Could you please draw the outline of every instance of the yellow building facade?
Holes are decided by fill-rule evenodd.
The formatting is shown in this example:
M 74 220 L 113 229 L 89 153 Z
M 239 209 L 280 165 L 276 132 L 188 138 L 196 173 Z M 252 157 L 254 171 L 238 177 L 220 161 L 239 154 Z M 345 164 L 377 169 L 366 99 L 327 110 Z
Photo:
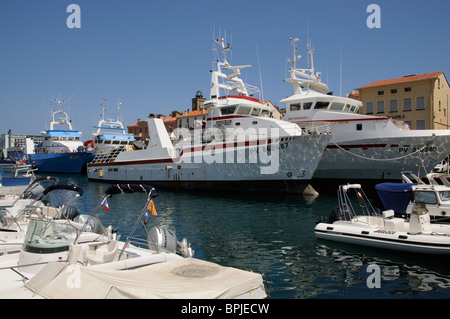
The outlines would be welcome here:
M 356 89 L 360 92 L 358 99 L 363 102 L 363 106 L 359 113 L 379 116 L 386 116 L 398 120 L 406 122 L 412 129 L 450 129 L 450 123 L 449 105 L 450 89 L 449 84 L 443 72 L 436 72 L 419 75 L 411 75 L 400 78 L 378 81 L 366 85 Z M 351 96 L 356 98 L 358 94 Z

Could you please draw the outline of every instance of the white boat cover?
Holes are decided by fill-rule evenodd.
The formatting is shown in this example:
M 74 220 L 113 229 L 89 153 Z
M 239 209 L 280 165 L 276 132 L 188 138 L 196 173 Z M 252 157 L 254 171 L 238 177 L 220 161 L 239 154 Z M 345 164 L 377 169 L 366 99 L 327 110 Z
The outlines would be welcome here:
M 266 298 L 262 277 L 260 274 L 245 271 L 234 268 L 221 266 L 213 263 L 192 258 L 176 260 L 160 263 L 130 270 L 113 270 L 54 262 L 50 263 L 41 271 L 24 285 L 34 293 L 44 298 L 59 299 L 69 298 L 90 299 L 138 298 L 157 299 L 213 299 L 252 298 L 255 290 L 261 291 Z

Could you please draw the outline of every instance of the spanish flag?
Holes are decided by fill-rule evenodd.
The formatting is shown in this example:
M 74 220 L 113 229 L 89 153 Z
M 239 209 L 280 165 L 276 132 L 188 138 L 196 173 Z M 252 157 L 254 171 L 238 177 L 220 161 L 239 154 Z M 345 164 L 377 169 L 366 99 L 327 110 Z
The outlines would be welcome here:
M 157 216 L 157 214 L 155 206 L 152 200 L 151 201 L 148 207 L 147 208 L 150 212 L 151 210 L 152 215 Z

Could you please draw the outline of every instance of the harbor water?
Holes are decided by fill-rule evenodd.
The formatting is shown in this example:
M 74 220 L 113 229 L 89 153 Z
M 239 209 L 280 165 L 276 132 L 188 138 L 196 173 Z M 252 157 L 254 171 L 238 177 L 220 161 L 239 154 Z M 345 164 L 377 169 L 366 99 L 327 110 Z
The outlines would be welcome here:
M 267 281 L 267 287 L 271 299 L 405 299 L 418 298 L 441 299 L 450 297 L 450 258 L 413 255 L 341 244 L 315 239 L 314 226 L 321 216 L 327 216 L 337 204 L 336 192 L 321 193 L 317 198 L 293 195 L 225 193 L 176 192 L 165 189 L 157 189 L 159 196 L 154 200 L 158 216 L 150 216 L 151 225 L 172 225 L 176 231 L 178 239 L 186 237 L 192 244 L 198 258 L 219 264 L 262 273 Z M 146 201 L 145 194 L 113 195 L 108 201 L 110 212 L 99 210 L 100 219 L 105 226 L 112 225 L 125 238 Z M 57 175 L 61 184 L 73 184 L 84 188 L 84 195 L 75 203 L 80 213 L 90 213 L 110 184 L 88 181 L 86 175 Z

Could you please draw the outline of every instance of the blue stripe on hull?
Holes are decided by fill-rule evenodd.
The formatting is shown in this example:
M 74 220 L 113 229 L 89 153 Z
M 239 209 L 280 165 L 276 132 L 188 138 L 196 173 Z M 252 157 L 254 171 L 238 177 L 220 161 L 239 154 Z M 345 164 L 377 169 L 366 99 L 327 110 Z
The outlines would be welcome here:
M 38 172 L 49 173 L 81 173 L 86 164 L 93 160 L 94 155 L 91 153 L 52 153 L 48 154 L 32 154 L 30 155 L 35 166 L 38 170 Z

